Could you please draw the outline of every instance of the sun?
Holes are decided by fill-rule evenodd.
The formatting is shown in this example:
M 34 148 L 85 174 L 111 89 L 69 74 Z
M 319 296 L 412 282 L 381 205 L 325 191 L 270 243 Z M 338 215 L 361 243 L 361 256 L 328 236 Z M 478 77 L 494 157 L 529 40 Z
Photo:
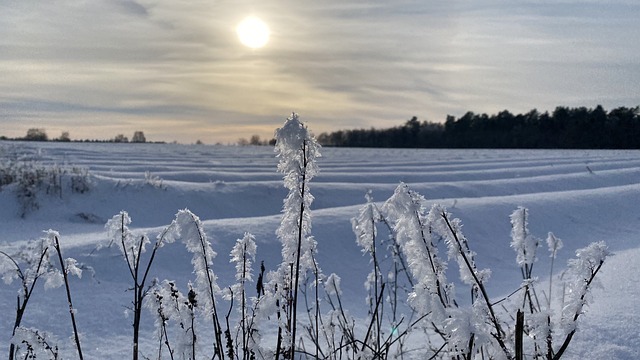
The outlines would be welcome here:
M 246 46 L 253 49 L 261 48 L 267 44 L 270 35 L 270 31 L 266 23 L 257 17 L 253 16 L 248 16 L 239 23 L 236 28 L 236 32 L 241 43 Z

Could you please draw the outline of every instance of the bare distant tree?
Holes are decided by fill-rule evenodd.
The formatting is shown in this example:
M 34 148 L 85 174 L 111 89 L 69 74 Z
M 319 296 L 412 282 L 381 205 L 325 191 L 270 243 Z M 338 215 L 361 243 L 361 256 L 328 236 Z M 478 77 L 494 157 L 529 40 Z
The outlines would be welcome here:
M 63 131 L 59 138 L 58 137 L 58 141 L 65 142 L 70 142 L 70 135 L 68 131 Z
M 259 135 L 252 135 L 249 141 L 250 145 L 262 145 L 262 142 Z
M 237 145 L 242 146 L 254 145 L 255 146 L 261 146 L 265 145 L 270 144 L 270 141 L 261 139 L 259 135 L 255 134 L 251 136 L 249 140 L 245 138 L 239 138 L 237 142 Z M 273 142 L 274 142 L 275 145 L 275 139 Z
M 249 145 L 249 141 L 245 138 L 239 138 L 237 142 L 238 145 L 241 146 L 245 146 Z
M 28 129 L 27 133 L 24 139 L 24 140 L 33 141 L 47 141 L 48 137 L 45 130 L 40 128 L 30 128 L 32 129 Z
M 146 141 L 143 131 L 135 131 L 131 141 L 135 143 L 145 143 Z
M 128 138 L 122 134 L 118 134 L 114 139 L 113 141 L 117 143 L 126 143 L 128 142 Z

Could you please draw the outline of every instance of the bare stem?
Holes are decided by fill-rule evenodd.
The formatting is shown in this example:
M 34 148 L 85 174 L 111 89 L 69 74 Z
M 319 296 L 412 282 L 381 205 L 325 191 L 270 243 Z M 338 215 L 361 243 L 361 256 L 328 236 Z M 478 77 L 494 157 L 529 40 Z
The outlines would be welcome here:
M 292 336 L 291 340 L 290 359 L 295 359 L 295 351 L 297 312 L 298 289 L 299 283 L 299 276 L 301 252 L 301 248 L 303 237 L 303 220 L 305 209 L 306 174 L 307 162 L 306 147 L 307 145 L 305 140 L 302 146 L 302 157 L 303 161 L 302 170 L 301 188 L 300 192 L 301 200 L 298 222 L 298 238 L 297 245 L 295 269 L 293 295 L 291 330 Z
M 72 325 L 74 333 L 74 337 L 78 353 L 79 359 L 83 360 L 83 356 L 78 332 L 75 317 L 75 312 L 73 307 L 71 295 L 68 278 L 68 274 L 63 259 L 58 237 L 54 235 L 54 244 L 59 260 L 64 280 L 70 315 L 71 317 Z

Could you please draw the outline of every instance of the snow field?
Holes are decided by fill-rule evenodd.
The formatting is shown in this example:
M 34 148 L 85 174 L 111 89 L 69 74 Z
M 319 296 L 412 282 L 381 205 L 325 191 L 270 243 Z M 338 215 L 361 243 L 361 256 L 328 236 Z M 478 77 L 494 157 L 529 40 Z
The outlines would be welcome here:
M 633 327 L 640 322 L 640 313 L 633 301 L 640 293 L 637 283 L 639 250 L 640 152 L 636 151 L 340 149 L 324 148 L 318 163 L 321 172 L 311 181 L 313 234 L 318 243 L 318 262 L 327 274 L 333 272 L 341 276 L 346 306 L 355 316 L 365 317 L 363 282 L 371 268 L 356 244 L 350 221 L 362 206 L 365 192 L 371 188 L 375 201 L 386 201 L 401 180 L 432 202 L 440 203 L 461 221 L 479 267 L 492 269 L 492 275 L 487 285 L 491 295 L 498 299 L 518 286 L 521 278 L 510 243 L 510 215 L 519 205 L 530 209 L 529 229 L 543 241 L 550 230 L 565 243 L 555 266 L 558 276 L 575 250 L 595 241 L 605 240 L 615 255 L 607 259 L 600 278 L 602 287 L 593 292 L 593 304 L 587 308 L 579 331 L 567 354 L 569 358 L 609 358 L 632 359 L 640 357 L 640 336 Z M 281 260 L 280 245 L 275 235 L 281 219 L 282 202 L 287 192 L 276 169 L 277 161 L 271 147 L 190 146 L 169 144 L 130 144 L 0 143 L 3 148 L 12 147 L 35 154 L 39 162 L 86 167 L 92 176 L 92 190 L 84 194 L 65 194 L 60 198 L 40 196 L 40 209 L 20 219 L 17 200 L 10 190 L 0 190 L 0 240 L 7 251 L 51 228 L 60 232 L 63 254 L 95 268 L 95 277 L 86 274 L 71 284 L 87 358 L 116 359 L 130 356 L 131 320 L 123 315 L 131 300 L 129 277 L 122 257 L 115 247 L 96 250 L 98 244 L 108 242 L 104 223 L 121 210 L 127 210 L 133 219 L 131 226 L 137 233 L 146 232 L 153 236 L 172 221 L 177 211 L 186 207 L 202 219 L 217 255 L 213 265 L 221 286 L 233 284 L 234 268 L 229 262 L 229 250 L 246 231 L 255 234 L 258 246 L 256 264 L 264 260 L 267 269 L 275 269 Z M 37 288 L 27 310 L 24 324 L 53 332 L 63 345 L 71 334 L 63 289 L 46 290 Z M 190 256 L 181 244 L 171 244 L 160 251 L 153 268 L 153 277 L 176 280 L 182 288 L 193 277 Z M 0 287 L 0 353 L 6 353 L 14 314 L 16 283 Z M 145 349 L 153 349 L 151 315 L 144 312 Z M 549 261 L 542 246 L 536 271 L 546 281 Z M 65 348 L 65 354 L 73 354 L 73 348 Z

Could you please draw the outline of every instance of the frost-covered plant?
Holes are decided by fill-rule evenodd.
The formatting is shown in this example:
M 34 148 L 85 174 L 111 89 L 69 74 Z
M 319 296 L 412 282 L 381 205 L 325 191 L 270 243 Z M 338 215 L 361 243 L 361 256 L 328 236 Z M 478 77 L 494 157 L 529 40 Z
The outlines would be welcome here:
M 516 253 L 516 262 L 520 268 L 523 280 L 523 296 L 522 307 L 528 306 L 529 311 L 533 313 L 536 306 L 537 296 L 535 292 L 535 288 L 531 287 L 533 279 L 532 277 L 534 264 L 537 256 L 537 249 L 540 244 L 540 240 L 529 233 L 528 226 L 528 209 L 520 207 L 510 215 L 512 227 L 511 236 L 512 237 L 511 246 Z
M 413 276 L 413 290 L 409 295 L 409 304 L 417 311 L 418 319 L 424 318 L 434 334 L 438 334 L 445 343 L 440 347 L 434 347 L 435 356 L 443 350 L 452 356 L 471 358 L 475 352 L 494 341 L 497 349 L 509 358 L 509 351 L 504 340 L 506 333 L 493 308 L 485 287 L 490 274 L 490 270 L 478 268 L 475 261 L 475 253 L 470 249 L 459 219 L 453 219 L 443 206 L 435 205 L 426 213 L 424 198 L 410 189 L 404 184 L 399 184 L 393 196 L 382 206 L 386 216 L 394 221 L 393 230 L 406 260 L 408 268 Z M 454 285 L 447 280 L 448 261 L 453 260 L 457 265 L 461 284 L 469 286 L 471 294 L 471 308 L 460 308 L 455 297 Z M 439 244 L 445 244 L 446 258 L 440 255 Z M 405 330 L 412 331 L 412 325 Z
M 370 308 L 373 306 L 373 303 L 378 296 L 379 288 L 383 281 L 378 259 L 377 236 L 378 232 L 376 224 L 381 218 L 381 214 L 373 201 L 373 197 L 371 196 L 371 192 L 367 192 L 366 197 L 367 202 L 359 211 L 358 216 L 351 219 L 352 229 L 356 236 L 356 242 L 362 248 L 362 252 L 370 255 L 373 268 L 367 279 L 365 286 L 372 293 L 368 300 Z
M 450 351 L 463 355 L 467 358 L 471 358 L 476 351 L 484 352 L 484 347 L 490 346 L 493 340 L 497 343 L 496 350 L 502 352 L 501 356 L 511 357 L 511 352 L 505 341 L 506 332 L 491 302 L 485 286 L 490 274 L 488 269 L 479 270 L 475 263 L 475 253 L 469 249 L 467 240 L 461 231 L 462 225 L 460 219 L 451 219 L 451 215 L 442 207 L 434 204 L 429 215 L 430 222 L 434 232 L 443 237 L 447 246 L 449 259 L 454 259 L 458 265 L 460 281 L 471 288 L 471 297 L 472 303 L 470 309 L 456 308 L 448 309 L 448 317 L 445 323 L 445 329 L 448 335 Z M 489 351 L 490 356 L 496 355 Z
M 279 158 L 278 171 L 284 174 L 284 186 L 290 191 L 284 201 L 282 221 L 276 233 L 282 244 L 282 262 L 274 278 L 276 282 L 273 286 L 279 305 L 283 307 L 278 341 L 279 345 L 277 350 L 276 359 L 280 353 L 280 344 L 291 359 L 295 358 L 295 347 L 297 320 L 297 309 L 300 277 L 316 267 L 314 256 L 317 244 L 311 235 L 311 217 L 310 208 L 313 198 L 309 190 L 309 183 L 318 171 L 316 160 L 320 155 L 320 146 L 304 124 L 300 122 L 298 115 L 293 113 L 275 133 L 276 142 L 275 150 Z
M 563 354 L 571 340 L 577 329 L 577 321 L 579 317 L 583 312 L 583 308 L 588 302 L 588 298 L 590 290 L 596 280 L 596 276 L 602 267 L 606 258 L 609 254 L 608 248 L 604 242 L 600 241 L 583 248 L 576 251 L 576 258 L 569 260 L 567 274 L 567 292 L 564 305 L 562 311 L 561 325 L 567 333 L 564 341 L 559 349 L 555 352 L 554 359 L 558 358 Z
M 409 294 L 413 291 L 414 281 L 408 269 L 407 262 L 393 229 L 394 225 L 387 215 L 373 200 L 372 194 L 369 190 L 365 196 L 367 202 L 360 210 L 357 217 L 352 219 L 352 227 L 356 237 L 356 241 L 362 248 L 362 252 L 370 255 L 373 269 L 369 274 L 364 286 L 369 293 L 367 297 L 371 319 L 364 342 L 370 341 L 367 345 L 382 351 L 392 351 L 388 344 L 392 336 L 396 336 L 393 340 L 397 345 L 395 352 L 398 356 L 403 353 L 406 336 L 398 336 L 407 333 L 417 314 L 414 309 L 402 306 Z M 386 326 L 382 324 L 383 313 L 388 322 Z M 404 332 L 400 329 L 401 323 L 407 324 Z M 386 231 L 379 234 L 378 224 Z M 388 303 L 390 312 L 384 307 Z M 404 314 L 408 310 L 410 314 Z
M 191 261 L 194 268 L 195 280 L 193 287 L 196 293 L 204 295 L 200 297 L 199 304 L 200 310 L 204 313 L 210 315 L 214 332 L 213 343 L 215 355 L 224 360 L 224 354 L 222 338 L 222 329 L 220 325 L 215 296 L 220 290 L 217 284 L 217 278 L 212 269 L 213 260 L 217 254 L 213 250 L 206 234 L 203 229 L 200 219 L 190 211 L 185 209 L 178 212 L 175 220 L 176 228 L 180 236 L 188 251 L 193 254 L 192 261 Z
M 25 217 L 30 212 L 38 209 L 40 205 L 37 200 L 37 194 L 39 190 L 45 182 L 46 173 L 45 169 L 32 163 L 21 165 L 17 174 L 17 180 L 16 195 L 21 206 L 21 217 Z
M 560 319 L 554 318 L 550 299 L 542 304 L 538 299 L 533 269 L 536 258 L 536 250 L 541 242 L 528 231 L 528 210 L 520 207 L 511 215 L 512 229 L 512 247 L 516 252 L 516 260 L 523 277 L 523 283 L 513 294 L 522 293 L 511 311 L 502 304 L 507 298 L 497 301 L 492 301 L 485 286 L 490 274 L 489 270 L 482 270 L 477 267 L 474 253 L 462 231 L 461 220 L 453 218 L 441 205 L 433 205 L 429 213 L 425 215 L 425 201 L 423 197 L 409 189 L 405 184 L 400 184 L 392 196 L 382 207 L 381 214 L 393 222 L 393 230 L 414 280 L 413 292 L 409 295 L 409 304 L 423 317 L 433 333 L 441 336 L 442 346 L 431 346 L 434 351 L 433 357 L 494 358 L 521 359 L 525 352 L 533 354 L 535 358 L 558 359 L 562 356 L 575 332 L 576 322 L 586 302 L 588 292 L 608 253 L 603 243 L 595 243 L 577 252 L 578 258 L 570 261 L 565 279 L 568 291 Z M 446 278 L 449 259 L 457 262 L 461 283 L 471 288 L 471 304 L 467 307 L 461 307 L 455 297 L 453 286 Z M 358 243 L 363 244 L 360 233 L 372 237 L 376 232 L 362 230 L 367 225 L 366 206 L 358 219 Z M 549 232 L 547 243 L 553 259 L 563 243 Z M 440 243 L 445 245 L 447 252 L 446 260 L 438 254 Z M 515 316 L 516 320 L 515 329 L 510 326 Z M 498 311 L 496 304 L 500 304 L 504 311 Z M 528 338 L 532 340 L 528 345 L 523 342 Z
M 18 279 L 21 286 L 17 296 L 16 314 L 12 333 L 12 337 L 16 336 L 16 331 L 20 326 L 29 301 L 32 295 L 38 280 L 43 279 L 45 289 L 60 287 L 65 281 L 65 275 L 56 267 L 51 255 L 55 248 L 54 242 L 59 235 L 55 231 L 49 230 L 46 236 L 34 241 L 30 241 L 12 255 L 0 250 L 0 273 L 6 284 L 11 284 L 13 280 Z M 66 259 L 63 266 L 70 273 L 77 275 L 81 273 L 74 259 Z M 13 360 L 21 344 L 12 340 L 10 346 L 9 359 Z
M 143 303 L 144 298 L 148 295 L 149 288 L 145 286 L 157 251 L 166 244 L 174 242 L 176 238 L 177 232 L 175 221 L 163 230 L 157 237 L 150 255 L 147 260 L 146 264 L 141 263 L 142 254 L 146 251 L 146 246 L 151 243 L 149 239 L 145 234 L 138 236 L 133 234 L 129 227 L 131 219 L 126 211 L 121 211 L 119 214 L 114 216 L 107 222 L 105 226 L 111 239 L 111 244 L 115 243 L 118 247 L 127 265 L 128 270 L 133 281 L 133 293 L 132 310 L 134 318 L 133 321 L 133 359 L 137 360 L 139 355 L 139 332 Z
M 413 291 L 410 295 L 409 301 L 412 306 L 423 313 L 431 312 L 435 323 L 442 323 L 446 317 L 445 309 L 453 306 L 453 284 L 447 282 L 445 271 L 447 267 L 446 262 L 440 257 L 435 236 L 431 231 L 424 204 L 426 200 L 421 195 L 413 191 L 405 184 L 399 184 L 394 193 L 385 203 L 382 209 L 386 215 L 394 224 L 393 231 L 407 261 L 407 265 L 415 280 Z
M 364 285 L 368 292 L 369 318 L 362 327 L 366 331 L 362 334 L 356 330 L 355 320 L 344 307 L 341 299 L 340 276 L 332 274 L 323 279 L 323 288 L 327 302 L 331 308 L 329 312 L 319 319 L 322 331 L 309 332 L 309 336 L 318 348 L 323 343 L 325 347 L 316 351 L 324 358 L 358 358 L 362 359 L 377 358 L 386 358 L 390 356 L 403 356 L 403 347 L 406 336 L 410 331 L 424 316 L 415 320 L 416 312 L 411 312 L 409 318 L 398 314 L 398 297 L 406 286 L 398 281 L 398 276 L 404 272 L 405 257 L 399 252 L 400 245 L 397 239 L 397 233 L 393 233 L 387 239 L 379 238 L 377 223 L 383 223 L 391 229 L 391 224 L 382 212 L 397 220 L 398 213 L 384 211 L 387 206 L 399 211 L 404 211 L 389 203 L 381 211 L 373 201 L 371 194 L 366 193 L 367 202 L 359 211 L 357 216 L 352 219 L 352 228 L 356 236 L 356 241 L 364 253 L 371 257 L 372 269 Z M 381 260 L 386 260 L 384 253 L 385 248 L 391 251 L 391 262 L 382 270 Z M 400 239 L 406 240 L 407 232 L 400 232 Z M 387 314 L 384 308 L 388 302 L 391 311 Z M 407 323 L 403 330 L 399 328 L 403 322 Z M 411 277 L 406 282 L 413 284 Z M 398 229 L 408 224 L 402 223 Z
M 39 196 L 41 192 L 50 195 L 55 195 L 62 198 L 63 190 L 68 186 L 73 193 L 83 193 L 90 190 L 91 182 L 91 177 L 87 169 L 78 167 L 68 168 L 67 166 L 55 164 L 49 165 L 42 162 L 38 154 L 31 154 L 22 149 L 14 147 L 8 149 L 0 148 L 0 153 L 3 157 L 0 161 L 0 190 L 6 186 L 11 186 L 21 206 L 20 216 L 25 217 L 40 207 Z
M 225 359 L 222 327 L 220 323 L 216 296 L 221 293 L 216 276 L 212 269 L 213 261 L 217 254 L 213 250 L 199 218 L 190 211 L 185 209 L 178 212 L 174 221 L 159 235 L 154 251 L 164 243 L 173 242 L 179 238 L 184 244 L 188 252 L 192 253 L 191 261 L 196 279 L 189 286 L 189 291 L 186 297 L 179 292 L 175 282 L 166 280 L 141 293 L 143 299 L 149 291 L 153 295 L 145 301 L 146 307 L 150 309 L 156 318 L 157 337 L 161 341 L 157 356 L 161 357 L 164 344 L 172 358 L 180 355 L 187 358 L 195 358 L 197 339 L 195 327 L 197 312 L 211 319 L 214 333 L 211 338 L 215 357 Z M 255 244 L 252 235 L 247 234 L 239 246 L 245 250 L 244 255 L 238 253 L 239 249 L 231 255 L 238 259 L 244 257 L 244 268 L 240 265 L 241 284 L 251 278 L 250 265 L 255 255 Z M 144 250 L 145 240 L 142 236 L 139 241 L 133 245 L 126 245 L 126 248 L 141 250 L 128 252 L 132 257 L 139 258 L 139 253 Z M 177 345 L 171 346 L 168 325 L 178 326 Z M 137 240 L 128 234 L 128 228 L 121 229 L 115 228 L 116 232 L 124 235 L 122 243 L 126 244 Z M 128 224 L 128 216 L 114 219 Z M 152 255 L 146 270 L 144 280 L 154 255 Z
M 2 146 L 0 149 L 0 192 L 4 186 L 13 183 L 15 180 L 15 173 L 13 170 L 15 166 L 16 159 L 15 158 L 15 152 L 6 147 Z
M 149 171 L 145 171 L 144 178 L 145 176 L 144 183 L 146 185 L 148 185 L 152 187 L 158 189 L 165 190 L 167 189 L 166 185 L 163 184 L 163 179 L 156 175 L 154 175 L 150 172 Z
M 72 167 L 70 171 L 70 187 L 72 192 L 82 194 L 87 192 L 91 189 L 92 181 L 90 174 L 87 168 L 79 167 Z
M 309 318 L 309 326 L 305 326 L 306 334 L 313 344 L 313 353 L 305 348 L 302 340 L 299 341 L 299 354 L 305 354 L 309 357 L 327 359 L 354 358 L 366 359 L 371 357 L 366 355 L 372 353 L 364 342 L 357 339 L 356 320 L 343 305 L 342 298 L 341 279 L 337 274 L 333 273 L 328 276 L 321 275 L 315 280 L 313 285 L 316 289 L 316 302 L 313 310 L 307 305 L 307 310 Z M 330 308 L 327 313 L 320 315 L 318 287 L 323 291 L 326 301 Z M 361 345 L 364 348 L 368 351 L 359 350 Z M 315 310 L 315 315 L 311 312 Z M 304 293 L 306 302 L 306 293 Z
M 159 341 L 158 352 L 158 359 L 163 359 L 163 347 L 167 349 L 170 359 L 195 359 L 197 339 L 195 325 L 195 311 L 198 305 L 197 295 L 189 283 L 189 291 L 187 296 L 183 295 L 177 288 L 174 281 L 165 280 L 153 287 L 152 294 L 145 299 L 145 306 L 152 312 L 155 317 L 155 321 L 156 335 Z M 169 328 L 176 328 L 175 336 L 171 338 Z
M 240 321 L 236 329 L 235 353 L 242 356 L 243 360 L 250 359 L 253 350 L 255 357 L 255 351 L 259 344 L 255 341 L 260 339 L 253 336 L 254 332 L 258 330 L 253 327 L 257 324 L 253 321 L 254 316 L 250 315 L 249 311 L 246 287 L 246 282 L 253 282 L 252 265 L 255 260 L 256 252 L 257 248 L 254 235 L 246 232 L 242 239 L 238 239 L 230 254 L 231 258 L 230 262 L 235 263 L 236 271 L 235 279 L 237 282 L 230 287 L 230 301 L 239 300 L 240 304 L 238 309 L 240 317 Z M 227 341 L 232 344 L 232 340 L 229 333 L 229 338 Z M 254 298 L 254 304 L 257 299 Z M 226 330 L 230 332 L 230 328 Z
M 50 334 L 37 329 L 32 328 L 18 327 L 15 331 L 14 335 L 12 339 L 12 343 L 21 344 L 20 348 L 16 352 L 17 358 L 26 359 L 41 359 L 43 358 L 53 360 L 59 359 L 59 350 L 56 344 L 57 340 Z
M 380 354 L 384 348 L 382 340 L 385 336 L 383 325 L 384 304 L 383 297 L 387 296 L 391 304 L 392 314 L 390 329 L 396 329 L 397 323 L 395 307 L 398 292 L 397 281 L 397 264 L 395 256 L 393 261 L 394 271 L 389 270 L 388 277 L 392 285 L 385 295 L 385 289 L 386 283 L 379 257 L 380 250 L 378 235 L 377 223 L 384 220 L 369 190 L 365 197 L 367 202 L 359 211 L 358 216 L 351 218 L 352 228 L 356 236 L 356 242 L 362 248 L 362 252 L 369 255 L 373 270 L 369 274 L 365 283 L 365 287 L 369 294 L 367 298 L 370 320 L 363 342 L 363 350 L 370 346 L 374 353 Z
M 575 333 L 578 319 L 587 300 L 588 293 L 593 284 L 595 277 L 608 255 L 608 250 L 603 242 L 594 243 L 583 249 L 577 251 L 577 259 L 570 260 L 568 269 L 564 275 L 565 288 L 567 293 L 563 295 L 563 306 L 559 320 L 554 319 L 554 312 L 552 307 L 553 273 L 553 265 L 558 252 L 562 247 L 564 243 L 549 231 L 546 242 L 551 259 L 549 283 L 547 301 L 541 302 L 536 291 L 536 279 L 532 274 L 533 265 L 536 259 L 535 254 L 540 241 L 529 233 L 527 226 L 528 209 L 520 207 L 511 215 L 512 223 L 512 246 L 517 252 L 517 262 L 521 269 L 524 281 L 521 287 L 523 295 L 519 311 L 524 313 L 523 326 L 521 331 L 533 340 L 533 352 L 537 358 L 559 359 L 565 351 Z M 554 343 L 558 338 L 563 342 L 556 350 Z

